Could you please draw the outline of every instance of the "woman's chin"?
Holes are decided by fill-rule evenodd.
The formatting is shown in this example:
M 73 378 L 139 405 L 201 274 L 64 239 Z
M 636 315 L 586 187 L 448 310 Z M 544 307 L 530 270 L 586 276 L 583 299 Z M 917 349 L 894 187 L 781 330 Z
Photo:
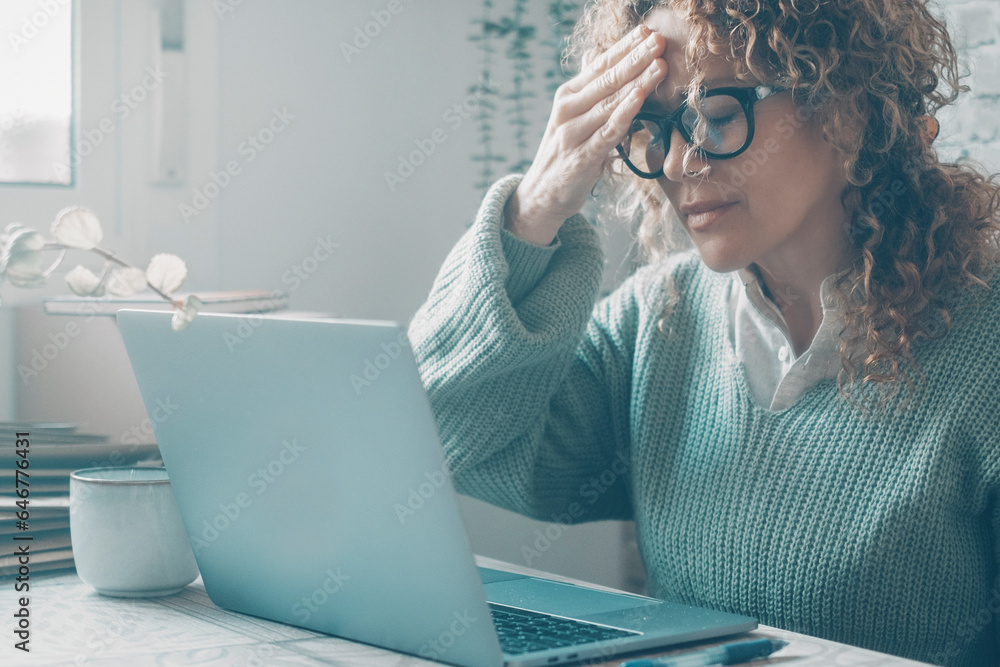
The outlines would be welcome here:
M 746 257 L 745 253 L 741 252 L 736 248 L 721 247 L 716 243 L 706 243 L 697 246 L 702 260 L 707 267 L 716 273 L 728 273 L 748 266 L 753 261 Z

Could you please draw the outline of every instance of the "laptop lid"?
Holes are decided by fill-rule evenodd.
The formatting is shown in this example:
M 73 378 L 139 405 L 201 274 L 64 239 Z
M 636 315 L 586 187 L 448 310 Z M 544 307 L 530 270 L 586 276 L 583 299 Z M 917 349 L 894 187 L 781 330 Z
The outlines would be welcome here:
M 466 536 L 445 467 L 434 422 L 402 329 L 389 323 L 299 321 L 199 314 L 184 333 L 171 330 L 169 313 L 121 311 L 117 320 L 145 405 L 150 409 L 162 403 L 173 409 L 152 425 L 209 597 L 221 607 L 429 658 L 431 639 L 442 638 L 449 648 L 438 659 L 462 665 L 495 667 L 503 661 Z
M 403 328 L 388 322 L 200 314 L 183 333 L 171 330 L 169 312 L 122 311 L 117 320 L 144 402 L 153 418 L 155 435 L 210 598 L 221 607 L 441 661 L 471 667 L 499 665 L 505 663 L 486 600 L 633 630 L 629 636 L 584 650 L 546 651 L 507 657 L 507 664 L 549 664 L 745 631 L 757 627 L 753 619 L 628 595 L 597 594 L 589 589 L 476 568 L 441 450 L 436 424 Z

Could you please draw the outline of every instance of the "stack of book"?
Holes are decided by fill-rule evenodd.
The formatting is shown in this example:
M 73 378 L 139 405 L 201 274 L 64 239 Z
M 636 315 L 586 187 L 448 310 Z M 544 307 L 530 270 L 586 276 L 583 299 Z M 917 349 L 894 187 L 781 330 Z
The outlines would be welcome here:
M 129 308 L 134 309 L 169 310 L 173 307 L 161 298 L 143 293 L 132 297 L 126 298 L 107 296 L 95 297 L 61 296 L 48 297 L 44 301 L 44 309 L 47 314 L 58 315 L 114 315 L 121 309 Z M 289 300 L 288 294 L 279 290 L 246 290 L 244 291 L 200 292 L 195 294 L 202 300 L 202 312 L 257 314 L 287 309 Z M 187 294 L 178 294 L 173 297 L 183 301 Z
M 75 424 L 7 422 L 0 422 L 0 545 L 0 577 L 17 576 L 25 564 L 31 573 L 73 568 L 70 531 L 69 485 L 71 472 L 84 468 L 133 465 L 154 466 L 163 465 L 155 443 L 127 444 L 112 442 L 107 436 L 81 433 Z

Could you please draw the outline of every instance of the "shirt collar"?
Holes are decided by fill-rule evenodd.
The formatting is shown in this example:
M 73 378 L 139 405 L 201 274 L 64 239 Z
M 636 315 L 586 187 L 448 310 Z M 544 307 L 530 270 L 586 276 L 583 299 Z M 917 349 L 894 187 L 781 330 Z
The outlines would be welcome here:
M 748 299 L 763 312 L 764 310 L 773 311 L 780 317 L 780 310 L 775 303 L 764 295 L 764 284 L 756 264 L 751 264 L 747 267 L 738 269 L 731 273 L 732 277 L 743 285 L 745 293 Z M 834 284 L 843 274 L 847 273 L 849 269 L 826 276 L 821 284 L 820 291 L 822 306 L 825 315 L 829 311 L 839 310 L 836 295 L 834 291 Z

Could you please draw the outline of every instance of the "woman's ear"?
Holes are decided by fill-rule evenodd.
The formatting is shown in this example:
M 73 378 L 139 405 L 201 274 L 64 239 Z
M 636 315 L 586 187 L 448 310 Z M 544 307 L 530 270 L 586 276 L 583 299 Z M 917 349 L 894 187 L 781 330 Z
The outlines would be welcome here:
M 921 130 L 922 136 L 925 146 L 929 147 L 939 134 L 940 126 L 935 117 L 928 115 L 917 117 L 917 123 Z

